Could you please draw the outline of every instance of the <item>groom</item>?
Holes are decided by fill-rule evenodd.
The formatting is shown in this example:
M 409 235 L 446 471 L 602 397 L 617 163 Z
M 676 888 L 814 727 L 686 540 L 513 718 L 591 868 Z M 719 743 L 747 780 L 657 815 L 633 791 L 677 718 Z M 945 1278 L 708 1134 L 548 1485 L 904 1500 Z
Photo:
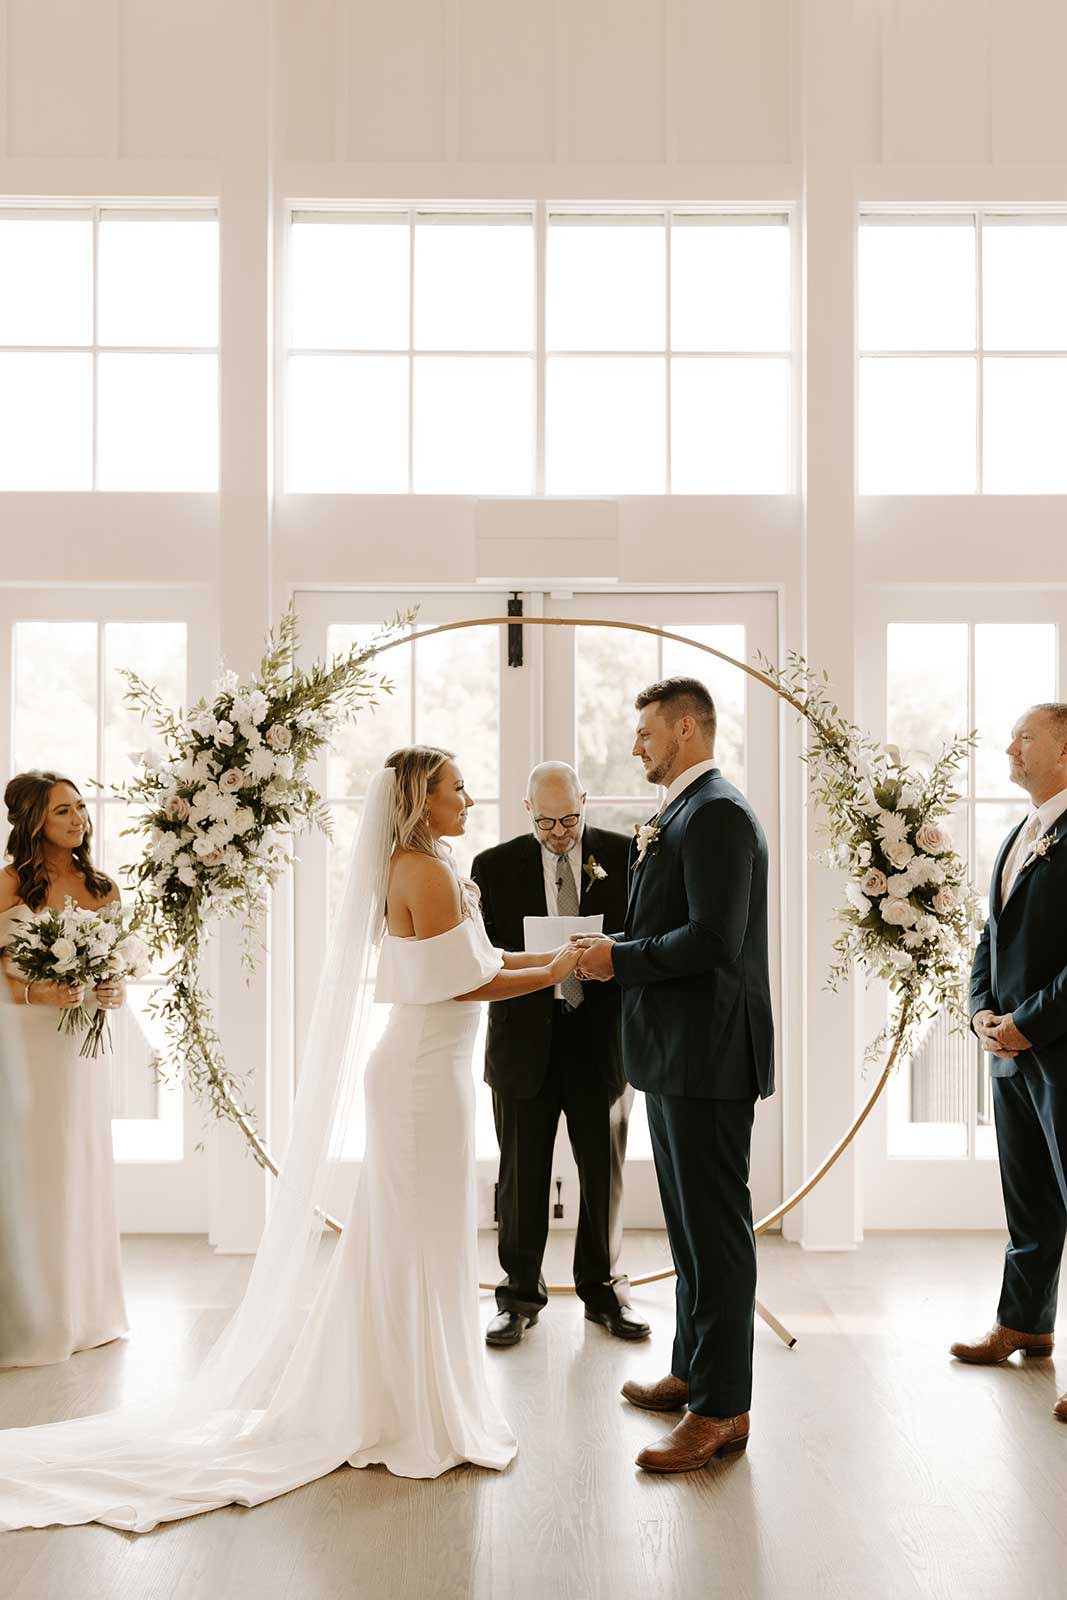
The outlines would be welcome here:
M 650 1385 L 627 1381 L 622 1392 L 633 1404 L 655 1411 L 685 1411 L 671 1433 L 641 1450 L 636 1464 L 653 1472 L 686 1472 L 702 1467 L 718 1453 L 744 1449 L 748 1440 L 756 1266 L 748 1176 L 754 1102 L 773 1093 L 773 1034 L 768 963 L 768 849 L 761 825 L 740 791 L 724 779 L 714 760 L 716 712 L 709 690 L 697 679 L 676 677 L 651 685 L 634 702 L 640 715 L 632 754 L 641 758 L 648 782 L 667 789 L 660 811 L 639 830 L 631 848 L 631 884 L 624 932 L 581 941 L 580 976 L 616 980 L 622 991 L 623 1061 L 630 1083 L 644 1091 L 660 1192 L 677 1276 L 675 1341 L 670 1375 Z

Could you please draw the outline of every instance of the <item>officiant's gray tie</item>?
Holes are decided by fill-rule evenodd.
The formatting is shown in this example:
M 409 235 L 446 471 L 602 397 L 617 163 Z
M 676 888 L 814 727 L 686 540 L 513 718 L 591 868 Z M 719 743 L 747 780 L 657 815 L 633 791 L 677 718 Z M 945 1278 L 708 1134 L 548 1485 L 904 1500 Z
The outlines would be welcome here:
M 557 914 L 561 917 L 577 917 L 579 913 L 579 899 L 573 873 L 568 858 L 564 856 L 559 858 L 557 868 Z M 560 986 L 561 997 L 570 1009 L 574 1010 L 583 1003 L 584 997 L 582 982 L 572 973 Z

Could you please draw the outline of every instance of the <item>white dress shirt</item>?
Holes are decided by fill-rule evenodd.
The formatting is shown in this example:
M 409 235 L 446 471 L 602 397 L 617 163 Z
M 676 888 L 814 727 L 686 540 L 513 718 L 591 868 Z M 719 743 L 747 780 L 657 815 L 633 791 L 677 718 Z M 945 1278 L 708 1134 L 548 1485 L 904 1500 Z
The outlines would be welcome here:
M 551 918 L 558 915 L 558 900 L 557 881 L 561 863 L 566 862 L 573 874 L 578 900 L 580 906 L 582 892 L 581 873 L 582 849 L 584 838 L 584 827 L 571 849 L 564 855 L 560 855 L 540 844 L 545 884 L 546 912 Z M 562 999 L 561 985 L 556 985 L 553 996 L 557 999 Z
M 1067 789 L 1063 789 L 1037 808 L 1031 807 L 1026 822 L 1020 831 L 1006 859 L 1002 870 L 1000 903 L 1003 908 L 1013 889 L 1021 867 L 1034 841 L 1050 830 L 1067 810 Z
M 674 799 L 699 778 L 717 766 L 715 758 L 696 763 L 687 769 L 672 781 L 667 790 L 660 808 L 660 815 L 664 812 Z

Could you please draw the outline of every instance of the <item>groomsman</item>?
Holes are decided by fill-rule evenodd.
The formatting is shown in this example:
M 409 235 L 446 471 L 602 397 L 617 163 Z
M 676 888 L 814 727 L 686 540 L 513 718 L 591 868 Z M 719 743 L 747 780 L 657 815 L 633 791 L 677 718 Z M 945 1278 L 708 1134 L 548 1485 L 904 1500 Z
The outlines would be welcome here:
M 491 1085 L 500 1156 L 498 1192 L 499 1256 L 504 1275 L 496 1291 L 498 1311 L 486 1330 L 487 1343 L 498 1346 L 517 1344 L 548 1302 L 541 1266 L 547 1239 L 554 1144 L 561 1112 L 565 1117 L 580 1180 L 573 1276 L 587 1316 L 621 1339 L 645 1339 L 650 1329 L 629 1307 L 628 1282 L 615 1267 L 622 1243 L 621 1199 L 628 1116 L 633 1097 L 622 1070 L 619 1031 L 619 993 L 615 984 L 584 986 L 573 976 L 557 989 L 490 1003 L 484 1079 Z M 472 868 L 489 937 L 499 948 L 523 950 L 525 916 L 603 914 L 609 927 L 621 919 L 626 904 L 628 840 L 622 835 L 584 825 L 585 794 L 572 767 L 553 761 L 536 767 L 530 776 L 525 803 L 532 831 L 479 854 Z
M 629 1082 L 644 1091 L 660 1192 L 676 1273 L 676 1329 L 670 1374 L 650 1384 L 629 1380 L 621 1391 L 632 1404 L 654 1411 L 685 1413 L 671 1433 L 644 1448 L 636 1464 L 656 1472 L 686 1472 L 703 1467 L 716 1454 L 745 1449 L 749 1432 L 756 1260 L 748 1176 L 755 1101 L 774 1092 L 773 1033 L 768 958 L 768 849 L 762 827 L 742 793 L 724 778 L 714 759 L 716 712 L 709 690 L 696 678 L 672 678 L 652 685 L 637 697 L 638 721 L 633 752 L 642 761 L 647 781 L 667 790 L 659 811 L 639 832 L 631 850 L 631 893 L 622 933 L 585 943 L 578 970 L 590 978 L 613 976 L 622 989 L 624 1063 Z
M 996 1324 L 980 1341 L 952 1344 L 951 1353 L 962 1361 L 994 1365 L 1018 1350 L 1027 1358 L 1052 1355 L 1059 1274 L 1067 1226 L 1067 792 L 1067 703 L 1033 705 L 1015 724 L 1007 751 L 1010 778 L 1030 795 L 1029 815 L 1006 837 L 996 859 L 989 894 L 989 915 L 974 958 L 971 986 L 971 1026 L 991 1060 L 998 1154 L 1009 1237 Z M 1058 1419 L 1067 1422 L 1067 1394 L 1053 1408 Z

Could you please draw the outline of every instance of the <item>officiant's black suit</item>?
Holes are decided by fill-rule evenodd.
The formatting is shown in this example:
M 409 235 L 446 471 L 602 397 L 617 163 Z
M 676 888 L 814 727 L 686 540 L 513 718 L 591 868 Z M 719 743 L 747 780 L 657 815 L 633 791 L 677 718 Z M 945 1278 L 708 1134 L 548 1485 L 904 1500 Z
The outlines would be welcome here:
M 561 1112 L 565 1115 L 580 1182 L 574 1262 L 575 1286 L 590 1311 L 610 1313 L 629 1302 L 626 1278 L 613 1278 L 613 1253 L 618 1237 L 628 1094 L 621 1058 L 618 987 L 613 983 L 585 983 L 582 1004 L 572 1011 L 548 989 L 510 1000 L 490 1002 L 484 1078 L 491 1087 L 501 1156 L 498 1189 L 499 1257 L 505 1276 L 497 1290 L 498 1308 L 531 1315 L 548 1303 L 541 1267 L 547 1239 L 554 1142 Z M 524 949 L 524 917 L 547 915 L 542 846 L 529 833 L 478 854 L 471 873 L 480 890 L 485 927 L 494 946 L 509 950 Z M 628 840 L 620 834 L 586 826 L 580 842 L 583 863 L 593 856 L 607 875 L 600 880 L 581 870 L 580 914 L 603 914 L 605 930 L 617 925 L 625 914 Z
M 623 1058 L 629 1082 L 644 1091 L 660 1190 L 677 1277 L 673 1375 L 689 1384 L 689 1409 L 706 1416 L 729 1417 L 750 1409 L 756 1258 L 748 1180 L 754 1102 L 774 1092 L 773 1031 L 768 960 L 768 851 L 763 829 L 742 793 L 713 768 L 695 779 L 661 814 L 658 835 L 641 862 L 631 845 L 631 888 L 623 933 L 616 935 L 612 965 L 622 993 Z
M 1067 1228 L 1067 844 L 1067 814 L 1043 836 L 1053 842 L 1044 857 L 1036 856 L 1019 872 L 1007 901 L 1001 902 L 1001 873 L 1022 823 L 1007 836 L 997 857 L 990 887 L 990 913 L 977 948 L 972 970 L 970 1014 L 986 1009 L 1013 1014 L 1015 1025 L 1033 1047 L 1013 1059 L 990 1058 L 998 1152 L 1009 1237 L 998 1317 L 1002 1325 L 1021 1332 L 1045 1333 L 1054 1329 L 1060 1268 Z

